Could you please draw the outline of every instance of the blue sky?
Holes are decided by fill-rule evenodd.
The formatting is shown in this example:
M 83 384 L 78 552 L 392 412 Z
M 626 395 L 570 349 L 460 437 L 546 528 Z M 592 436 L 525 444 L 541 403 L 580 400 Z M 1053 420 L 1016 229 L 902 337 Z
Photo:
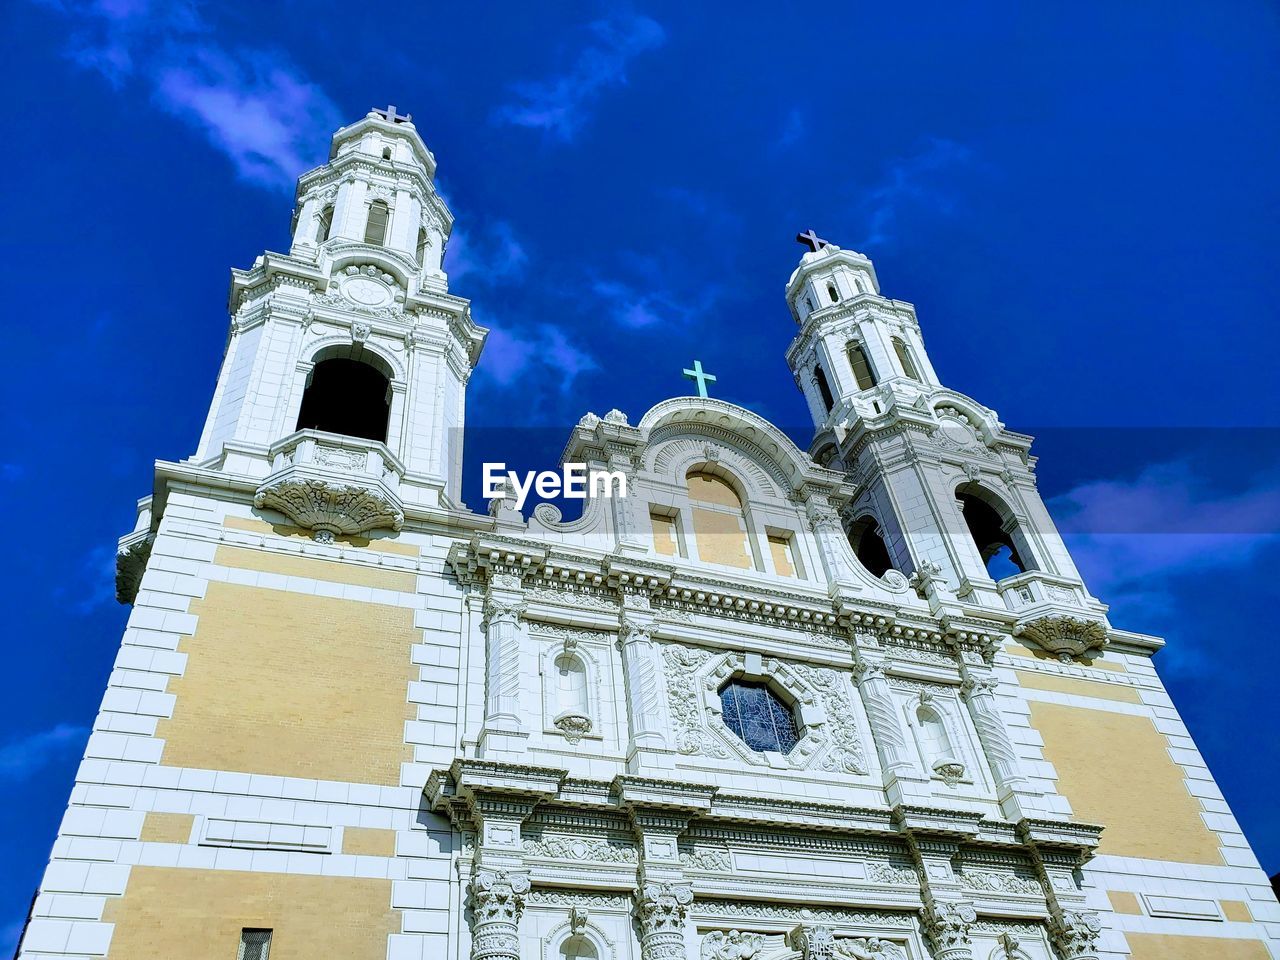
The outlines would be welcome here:
M 800 436 L 808 419 L 781 356 L 794 330 L 781 296 L 805 227 L 874 258 L 886 294 L 916 303 L 932 359 L 946 383 L 997 409 L 1012 428 L 1039 434 L 1041 485 L 1117 626 L 1168 636 L 1157 664 L 1268 871 L 1280 870 L 1280 826 L 1274 817 L 1280 750 L 1271 728 L 1276 662 L 1270 601 L 1280 549 L 1280 466 L 1275 381 L 1280 122 L 1280 19 L 1269 3 L 869 4 L 781 9 L 775 4 L 382 5 L 368 14 L 337 2 L 153 6 L 144 0 L 22 0 L 8 5 L 0 58 L 8 169 L 0 220 L 10 271 L 0 394 L 7 417 L 0 486 L 11 501 L 9 662 L 0 709 L 0 852 L 0 944 L 20 920 L 49 848 L 127 613 L 112 600 L 113 541 L 131 525 L 134 499 L 150 491 L 150 461 L 192 453 L 225 343 L 227 269 L 286 246 L 294 176 L 324 159 L 331 129 L 389 101 L 409 111 L 440 162 L 439 184 L 458 220 L 449 259 L 453 287 L 494 332 L 470 391 L 471 459 L 552 459 L 581 413 L 619 407 L 635 418 L 656 401 L 688 390 L 679 373 L 696 355 L 718 378 L 713 394 L 752 408 Z M 467 499 L 479 506 L 477 470 L 471 470 Z

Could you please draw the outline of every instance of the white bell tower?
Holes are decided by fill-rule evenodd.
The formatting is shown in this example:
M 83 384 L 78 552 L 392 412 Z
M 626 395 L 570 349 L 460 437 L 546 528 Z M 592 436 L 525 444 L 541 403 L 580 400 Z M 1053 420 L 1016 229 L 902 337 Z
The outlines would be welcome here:
M 1089 594 L 1037 491 L 1030 437 L 1007 430 L 994 411 L 942 385 L 928 357 L 913 305 L 883 296 L 871 261 L 863 254 L 841 249 L 809 231 L 796 239 L 810 247 L 787 283 L 787 302 L 799 329 L 785 356 L 811 412 L 817 430 L 810 451 L 820 464 L 846 471 L 858 490 L 844 516 L 845 528 L 857 557 L 877 576 L 892 568 L 908 574 L 938 612 L 961 615 L 967 607 L 1006 611 L 1012 633 L 1027 632 L 1044 647 L 1077 654 L 1104 642 L 1106 608 Z
M 334 133 L 329 161 L 299 178 L 290 253 L 263 253 L 249 270 L 233 270 L 230 295 L 231 331 L 211 407 L 197 452 L 187 463 L 253 484 L 257 506 L 282 512 L 321 539 L 401 526 L 406 510 L 457 507 L 460 487 L 466 385 L 488 332 L 471 321 L 469 301 L 449 294 L 441 257 L 454 219 L 432 184 L 437 163 L 409 117 L 388 106 Z

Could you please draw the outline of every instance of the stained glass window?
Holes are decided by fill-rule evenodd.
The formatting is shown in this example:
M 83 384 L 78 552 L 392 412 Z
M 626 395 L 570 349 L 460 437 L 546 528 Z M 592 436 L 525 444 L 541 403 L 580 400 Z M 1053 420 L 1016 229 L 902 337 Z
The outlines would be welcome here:
M 722 713 L 725 724 L 753 750 L 760 752 L 769 751 L 788 753 L 798 742 L 799 736 L 794 717 L 787 705 L 764 684 L 733 680 L 721 691 Z

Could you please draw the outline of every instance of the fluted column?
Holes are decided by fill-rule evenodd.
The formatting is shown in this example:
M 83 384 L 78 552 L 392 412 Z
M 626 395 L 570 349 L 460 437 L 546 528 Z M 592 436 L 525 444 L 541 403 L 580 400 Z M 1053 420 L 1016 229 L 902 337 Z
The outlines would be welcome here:
M 961 690 L 998 786 L 1008 787 L 1024 783 L 1025 779 L 1021 772 L 1016 751 L 1009 734 L 995 697 L 998 682 L 995 677 L 988 675 L 979 675 L 967 668 Z
M 878 754 L 886 774 L 916 773 L 916 768 L 889 684 L 885 675 L 885 663 L 860 656 L 854 663 L 854 673 L 861 693 Z
M 686 960 L 685 931 L 688 909 L 693 899 L 691 888 L 685 884 L 658 882 L 645 882 L 636 895 L 636 918 L 639 926 L 642 960 Z
M 650 531 L 641 525 L 639 513 L 639 500 L 633 493 L 636 481 L 636 468 L 630 454 L 620 453 L 609 457 L 608 471 L 622 474 L 626 479 L 627 496 L 613 495 L 610 500 L 618 549 L 621 553 L 633 555 L 648 555 Z
M 530 884 L 528 877 L 523 874 L 481 869 L 473 875 L 470 886 L 470 893 L 472 914 L 472 960 L 520 960 L 518 928 Z
M 522 750 L 525 732 L 521 704 L 521 661 L 524 647 L 522 617 L 525 608 L 519 577 L 512 574 L 493 574 L 484 599 L 482 628 L 485 634 L 486 684 L 485 714 L 480 746 L 485 755 Z
M 643 749 L 665 750 L 667 746 L 667 723 L 665 682 L 658 649 L 651 636 L 652 622 L 628 616 L 621 621 L 620 637 L 628 715 L 631 734 L 631 753 Z
M 815 496 L 809 498 L 805 505 L 808 522 L 830 583 L 835 584 L 853 584 L 854 578 L 851 564 L 852 552 L 837 513 L 826 496 Z

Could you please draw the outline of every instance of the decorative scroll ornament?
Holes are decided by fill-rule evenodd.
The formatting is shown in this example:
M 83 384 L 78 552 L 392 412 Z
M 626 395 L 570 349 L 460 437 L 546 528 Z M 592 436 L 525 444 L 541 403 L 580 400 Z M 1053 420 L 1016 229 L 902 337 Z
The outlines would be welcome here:
M 1101 623 L 1068 616 L 1049 616 L 1019 625 L 1012 631 L 1015 637 L 1027 637 L 1044 649 L 1064 661 L 1083 656 L 1089 651 L 1103 649 L 1108 643 L 1105 627 Z
M 693 899 L 691 888 L 687 885 L 655 882 L 645 883 L 637 895 L 636 912 L 640 927 L 643 960 L 685 960 L 684 930 L 688 909 Z
M 938 960 L 970 960 L 971 956 L 969 929 L 971 924 L 976 920 L 976 912 L 973 906 L 967 903 L 956 903 L 933 901 L 923 910 L 923 925 L 934 947 Z
M 591 718 L 582 712 L 575 710 L 571 710 L 560 714 L 554 719 L 553 724 L 563 735 L 570 744 L 577 744 L 583 737 L 591 732 L 593 724 Z
M 254 499 L 255 507 L 278 510 L 299 526 L 316 531 L 316 540 L 331 541 L 335 535 L 353 535 L 380 528 L 389 528 L 398 532 L 403 525 L 404 515 L 400 505 L 374 487 L 292 475 L 288 475 L 259 488 Z
M 732 930 L 727 933 L 720 931 L 711 932 L 704 938 L 701 950 L 701 960 L 755 960 L 764 948 L 765 938 L 762 934 Z
M 472 878 L 470 889 L 473 924 L 472 960 L 519 960 L 520 952 L 518 926 L 530 885 L 527 876 L 500 871 L 480 870 Z
M 1096 960 L 1096 945 L 1102 929 L 1102 923 L 1097 913 L 1090 911 L 1063 911 L 1051 918 L 1050 925 L 1051 938 L 1066 960 Z

